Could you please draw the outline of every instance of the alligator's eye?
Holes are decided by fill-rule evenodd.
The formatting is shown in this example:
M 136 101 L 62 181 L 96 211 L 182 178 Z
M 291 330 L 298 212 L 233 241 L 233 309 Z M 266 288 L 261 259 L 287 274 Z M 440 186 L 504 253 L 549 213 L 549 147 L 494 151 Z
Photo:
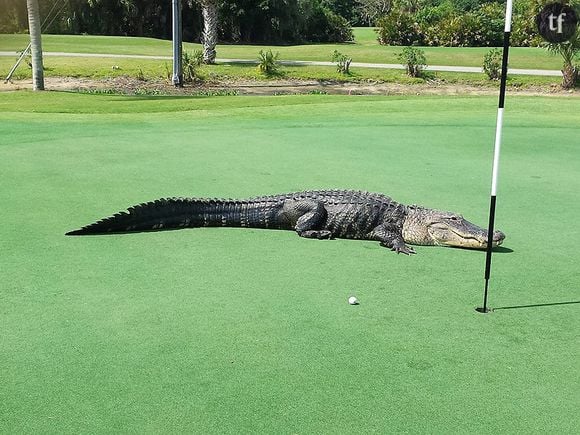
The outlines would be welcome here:
M 458 221 L 459 219 L 459 218 L 455 216 L 450 216 L 452 217 L 447 218 L 453 221 Z

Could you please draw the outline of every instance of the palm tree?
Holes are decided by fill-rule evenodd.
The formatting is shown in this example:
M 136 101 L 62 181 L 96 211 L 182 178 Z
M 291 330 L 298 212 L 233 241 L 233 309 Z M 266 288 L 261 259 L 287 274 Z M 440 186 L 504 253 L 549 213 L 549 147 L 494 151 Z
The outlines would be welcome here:
M 580 53 L 580 30 L 574 35 L 571 40 L 561 43 L 547 43 L 546 46 L 548 50 L 552 53 L 561 55 L 564 61 L 562 71 L 563 76 L 562 87 L 565 89 L 569 89 L 573 88 L 578 80 L 580 71 L 580 66 L 574 63 Z
M 32 64 L 33 88 L 35 91 L 40 90 L 44 90 L 43 57 L 42 56 L 41 31 L 41 25 L 38 0 L 27 0 L 28 20 L 31 45 Z
M 391 11 L 393 4 L 393 0 L 356 0 L 358 10 L 361 16 L 366 23 L 370 26 L 380 17 L 386 14 Z
M 204 29 L 202 34 L 203 54 L 203 59 L 204 63 L 209 64 L 215 63 L 216 55 L 216 47 L 218 39 L 218 0 L 199 0 L 202 10 L 204 25 Z

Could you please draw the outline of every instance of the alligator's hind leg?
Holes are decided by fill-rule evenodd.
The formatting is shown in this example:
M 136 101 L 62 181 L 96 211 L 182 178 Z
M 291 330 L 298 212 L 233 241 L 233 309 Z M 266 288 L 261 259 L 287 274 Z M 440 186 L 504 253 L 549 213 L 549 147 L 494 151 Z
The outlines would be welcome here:
M 331 231 L 322 229 L 325 223 L 327 216 L 327 212 L 323 202 L 312 200 L 303 200 L 295 203 L 294 208 L 299 216 L 296 222 L 295 229 L 299 236 L 307 238 L 327 239 L 332 237 Z

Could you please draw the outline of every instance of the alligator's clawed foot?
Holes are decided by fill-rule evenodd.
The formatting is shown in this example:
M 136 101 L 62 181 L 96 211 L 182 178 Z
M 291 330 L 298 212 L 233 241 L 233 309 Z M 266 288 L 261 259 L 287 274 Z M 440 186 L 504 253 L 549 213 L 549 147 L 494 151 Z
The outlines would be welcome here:
M 416 251 L 412 248 L 406 245 L 402 245 L 404 246 L 400 246 L 391 248 L 391 250 L 397 253 L 398 254 L 402 253 L 406 255 L 411 255 L 416 254 Z
M 299 234 L 302 237 L 308 238 L 325 239 L 331 239 L 332 237 L 332 232 L 327 230 L 306 230 L 308 231 L 304 231 Z
M 397 253 L 398 254 L 402 253 L 406 255 L 409 255 L 416 254 L 415 250 L 411 247 L 410 247 L 403 243 L 396 243 L 393 245 L 382 241 L 381 246 L 389 248 L 392 251 Z

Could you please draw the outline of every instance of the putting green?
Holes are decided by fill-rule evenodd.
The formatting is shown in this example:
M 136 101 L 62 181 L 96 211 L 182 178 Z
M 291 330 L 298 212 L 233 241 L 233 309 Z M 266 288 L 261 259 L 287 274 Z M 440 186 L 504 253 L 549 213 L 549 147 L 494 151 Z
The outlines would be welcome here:
M 527 306 L 481 315 L 473 310 L 482 300 L 484 252 L 419 246 L 415 257 L 397 256 L 373 242 L 304 240 L 291 232 L 216 228 L 98 237 L 64 237 L 66 232 L 139 202 L 166 196 L 242 197 L 312 188 L 354 188 L 387 193 L 402 202 L 454 210 L 485 227 L 497 99 L 493 98 L 309 96 L 192 98 L 98 96 L 50 93 L 5 93 L 0 96 L 1 250 L 0 333 L 0 433 L 239 433 L 247 432 L 292 433 L 415 432 L 444 433 L 573 433 L 579 431 L 579 289 L 580 100 L 573 98 L 508 97 L 496 225 L 507 234 L 504 250 L 495 254 L 489 302 L 493 307 Z M 351 294 L 360 298 L 359 307 L 346 303 Z

